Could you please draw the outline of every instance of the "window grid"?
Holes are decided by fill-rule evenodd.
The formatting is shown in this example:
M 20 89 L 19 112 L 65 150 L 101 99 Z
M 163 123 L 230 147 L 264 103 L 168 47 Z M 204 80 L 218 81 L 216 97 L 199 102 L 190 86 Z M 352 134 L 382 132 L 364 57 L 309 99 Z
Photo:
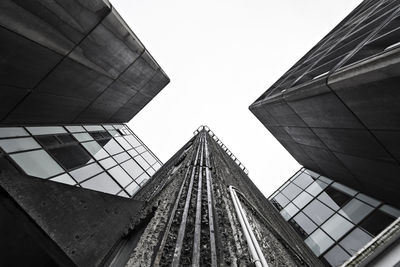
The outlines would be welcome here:
M 7 153 L 0 149 L 1 153 L 16 169 L 23 173 L 26 173 L 24 169 L 10 157 L 10 155 L 21 154 L 32 151 L 43 151 L 64 171 L 41 179 L 51 180 L 58 179 L 62 176 L 67 177 L 76 183 L 73 186 L 82 187 L 81 184 L 86 182 L 97 176 L 105 173 L 121 188 L 115 195 L 127 197 L 133 196 L 126 189 L 135 183 L 138 187 L 142 187 L 162 165 L 161 161 L 144 144 L 126 125 L 118 124 L 116 125 L 57 125 L 49 127 L 43 126 L 38 126 L 33 130 L 40 130 L 34 136 L 31 130 L 23 126 L 3 127 L 5 134 L 1 136 L 0 140 L 31 138 L 40 146 L 37 148 L 25 149 Z M 56 148 L 68 148 L 68 146 L 77 146 L 87 153 L 89 160 L 77 166 L 67 169 L 62 164 L 49 150 Z M 77 170 L 96 163 L 102 170 L 83 179 L 78 182 L 70 173 Z M 117 166 L 119 166 L 128 176 L 131 180 L 126 186 L 122 186 L 118 179 L 112 175 L 109 170 Z M 131 175 L 122 165 L 120 165 L 132 159 L 140 169 L 139 173 L 136 177 Z M 104 148 L 112 139 L 121 151 L 112 155 Z M 83 145 L 92 143 L 101 148 L 93 154 Z M 113 159 L 116 164 L 106 169 L 99 161 Z M 56 144 L 45 145 L 39 140 L 44 137 L 49 137 Z M 85 139 L 78 140 L 78 134 L 86 134 Z M 138 145 L 134 146 L 128 139 L 129 135 Z M 104 156 L 96 159 L 96 155 L 101 151 Z M 60 138 L 61 136 L 71 140 L 72 142 L 64 141 Z M 125 157 L 125 160 L 116 160 L 117 156 Z M 54 133 L 50 133 L 45 130 L 57 129 Z M 103 146 L 97 141 L 107 141 Z M 138 183 L 136 179 L 141 179 L 142 181 Z M 121 142 L 125 143 L 126 150 Z M 42 129 L 45 133 L 39 133 Z M 13 132 L 16 132 L 16 136 L 13 136 Z M 146 160 L 146 156 L 150 161 Z M 142 177 L 146 174 L 145 178 Z
M 361 226 L 362 222 L 368 218 L 375 210 L 380 210 L 384 212 L 382 208 L 384 206 L 389 206 L 379 201 L 373 199 L 374 202 L 379 202 L 374 205 L 367 202 L 364 197 L 365 195 L 359 192 L 357 192 L 353 195 L 340 189 L 343 185 L 318 174 L 314 172 L 310 173 L 310 171 L 304 168 L 302 168 L 291 177 L 268 198 L 273 205 L 290 224 L 296 224 L 294 218 L 300 213 L 317 225 L 317 227 L 308 234 L 303 229 L 302 238 L 305 240 L 314 233 L 321 231 L 333 240 L 335 242 L 325 249 L 318 257 L 324 260 L 324 256 L 330 252 L 334 247 L 338 247 L 344 250 L 347 254 L 351 254 L 339 243 L 357 228 L 373 238 L 373 235 L 363 228 Z M 345 206 L 354 199 L 356 199 L 371 209 L 364 217 L 356 223 L 342 215 L 340 212 Z M 348 222 L 353 226 L 346 231 L 346 232 L 336 239 L 321 227 L 334 216 L 338 216 Z M 326 218 L 323 222 L 319 224 L 312 219 L 304 210 L 315 200 L 317 200 L 333 213 Z M 332 188 L 348 196 L 347 200 L 341 204 L 337 210 L 332 208 L 319 198 L 328 188 Z M 327 184 L 316 196 L 311 195 L 313 199 L 301 208 L 297 206 L 294 200 L 304 192 L 308 193 L 307 190 L 316 180 Z M 294 181 L 304 173 L 308 175 L 315 181 L 304 188 L 297 185 Z M 292 183 L 302 190 L 298 194 L 290 200 L 289 196 L 285 196 L 283 191 Z M 286 197 L 290 201 L 282 207 L 275 198 L 280 194 Z M 288 214 L 284 209 L 290 205 L 294 205 L 298 210 L 289 217 Z M 298 229 L 293 225 L 293 228 L 297 231 L 302 230 L 300 225 L 298 225 Z M 347 188 L 350 190 L 354 191 L 352 188 Z M 393 220 L 396 219 L 392 214 Z

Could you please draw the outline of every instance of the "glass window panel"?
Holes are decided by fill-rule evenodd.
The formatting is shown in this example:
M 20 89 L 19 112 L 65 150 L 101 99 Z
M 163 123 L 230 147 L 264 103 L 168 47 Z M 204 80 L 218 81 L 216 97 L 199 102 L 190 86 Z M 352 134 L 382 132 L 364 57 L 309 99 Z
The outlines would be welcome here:
M 309 203 L 313 198 L 312 196 L 307 193 L 307 192 L 304 191 L 294 199 L 293 202 L 297 207 L 301 209 Z
M 109 134 L 113 137 L 122 136 L 115 130 L 108 130 Z
M 302 171 L 299 171 L 293 175 L 290 179 L 290 181 L 292 181 L 297 178 L 297 177 L 303 173 Z
M 162 165 L 161 164 L 157 162 L 158 163 L 156 163 L 152 166 L 156 171 L 161 168 Z
M 306 236 L 313 232 L 317 227 L 303 212 L 300 212 L 291 220 L 295 222 L 295 227 L 301 229 L 301 232 L 305 232 L 301 235 Z
M 299 209 L 291 203 L 289 203 L 284 209 L 280 211 L 281 214 L 287 222 L 294 214 L 296 214 L 297 213 Z
M 78 132 L 85 132 L 85 129 L 81 126 L 65 126 L 69 132 L 73 133 Z
M 27 136 L 29 135 L 27 131 L 24 128 L 20 127 L 0 127 L 0 138 L 9 137 L 14 137 Z
M 35 149 L 41 148 L 41 147 L 34 139 L 30 137 L 29 137 L 24 138 L 6 139 L 0 140 L 0 146 L 5 152 L 9 153 L 19 151 Z
M 274 199 L 282 208 L 284 207 L 290 202 L 283 194 L 279 193 Z
M 341 192 L 337 190 L 332 187 L 329 187 L 322 193 L 318 196 L 318 199 L 330 207 L 335 210 L 337 210 L 345 204 L 350 198 L 348 195 Z
M 92 136 L 87 133 L 81 133 L 77 134 L 73 134 L 73 135 L 79 142 L 83 142 L 93 140 Z
M 358 192 L 344 185 L 340 184 L 336 182 L 332 184 L 332 188 L 333 187 L 339 190 L 340 191 L 341 191 L 350 195 L 353 196 Z
M 118 163 L 120 163 L 127 160 L 128 159 L 130 159 L 130 157 L 126 152 L 122 152 L 124 153 L 121 153 L 112 157 L 115 159 Z
M 64 172 L 64 170 L 43 150 L 33 151 L 9 155 L 24 171 L 28 175 L 43 178 L 47 178 L 54 175 Z
M 320 229 L 317 229 L 314 233 L 305 240 L 305 242 L 310 248 L 314 253 L 317 256 L 319 256 L 329 248 L 334 242 L 331 238 Z
M 345 252 L 340 246 L 335 246 L 327 252 L 324 256 L 324 257 L 328 262 L 331 266 L 336 267 L 341 266 L 349 257 L 350 259 L 350 255 Z
M 95 131 L 104 131 L 104 128 L 102 126 L 98 125 L 84 125 L 84 128 L 88 131 L 90 132 Z
M 76 185 L 76 182 L 67 174 L 64 174 L 51 178 L 51 182 L 52 181 L 58 182 L 70 185 Z
M 88 163 L 93 161 L 90 155 L 86 151 L 83 147 L 78 144 L 73 144 L 75 145 L 70 145 L 66 146 L 53 148 L 48 150 L 48 151 L 66 170 L 70 170 L 80 166 L 82 166 Z
M 108 169 L 116 165 L 117 165 L 116 161 L 112 158 L 111 157 L 100 161 L 100 164 L 106 169 Z
M 147 171 L 147 173 L 151 176 L 153 176 L 155 172 L 156 171 L 152 168 L 149 168 Z
M 62 144 L 77 143 L 76 140 L 71 136 L 73 135 L 67 134 L 58 134 L 60 135 L 56 135 L 58 139 L 59 139 Z
M 327 184 L 319 180 L 318 180 L 314 182 L 305 190 L 309 193 L 314 196 L 316 196 L 321 192 L 327 187 Z
M 140 155 L 151 165 L 153 165 L 156 161 L 156 159 L 147 151 L 142 154 Z
M 339 212 L 340 214 L 349 219 L 356 224 L 366 217 L 373 209 L 372 207 L 354 198 L 341 210 Z
M 45 148 L 46 148 L 58 145 L 60 144 L 60 141 L 53 135 L 44 135 L 42 136 L 36 136 L 36 140 Z
M 307 215 L 309 217 L 318 225 L 319 225 L 326 221 L 334 212 L 329 208 L 323 204 L 319 201 L 315 199 L 309 204 L 304 208 L 303 213 L 304 211 Z
M 130 135 L 128 136 L 124 136 L 125 139 L 134 147 L 140 146 L 141 144 L 134 136 Z
M 352 255 L 358 251 L 368 243 L 373 237 L 368 234 L 359 228 L 356 228 L 346 236 L 340 243 L 340 244 L 346 251 Z
M 124 127 L 124 125 L 120 124 L 116 124 L 118 125 L 114 125 L 112 126 L 116 129 L 120 129 Z
M 120 153 L 124 151 L 120 145 L 113 139 L 111 139 L 104 142 L 104 146 L 103 146 L 106 151 L 112 155 Z
M 61 126 L 46 126 L 42 127 L 27 127 L 28 131 L 33 135 L 37 135 L 52 134 L 56 134 L 67 133 L 67 131 Z
M 88 178 L 103 171 L 103 170 L 97 163 L 93 163 L 93 164 L 88 165 L 80 168 L 76 170 L 70 172 L 71 176 L 76 180 L 79 182 Z
M 138 177 L 135 181 L 140 185 L 142 185 L 146 183 L 146 181 L 151 177 L 146 173 L 144 173 Z
M 116 181 L 123 187 L 127 186 L 128 184 L 132 182 L 132 178 L 119 166 L 117 166 L 109 170 L 109 172 Z
M 81 186 L 84 188 L 91 189 L 97 191 L 99 191 L 111 194 L 115 194 L 121 190 L 121 189 L 115 181 L 106 173 L 102 173 L 82 183 Z
M 124 189 L 129 193 L 132 197 L 140 188 L 139 185 L 135 182 L 132 183 Z
M 140 166 L 143 166 L 141 167 L 145 170 L 150 166 L 140 155 L 138 156 L 137 156 L 134 158 L 136 162 L 138 162 Z
M 122 191 L 116 195 L 120 196 L 129 198 L 130 196 L 124 191 Z
M 96 159 L 99 160 L 105 158 L 109 156 L 107 152 L 95 141 L 91 141 L 91 142 L 82 143 L 82 147 L 83 145 L 87 151 Z
M 380 207 L 381 210 L 396 218 L 400 217 L 400 211 L 397 209 L 391 206 L 387 205 L 382 205 L 384 206 Z
M 381 202 L 373 198 L 361 193 L 359 193 L 356 197 L 361 200 L 373 206 L 373 207 L 377 207 L 377 206 L 382 203 Z
M 334 240 L 338 240 L 340 238 L 346 233 L 353 227 L 353 224 L 348 221 L 338 214 L 335 214 L 326 222 L 321 226 L 323 230 L 331 236 Z
M 132 146 L 122 137 L 117 137 L 115 138 L 120 145 L 126 150 L 128 150 L 132 148 Z
M 360 223 L 360 226 L 369 233 L 374 236 L 378 235 L 379 233 L 392 223 L 395 219 L 395 218 L 385 213 L 378 209 L 376 209 Z
M 132 149 L 127 152 L 133 157 L 136 157 L 134 156 L 138 155 L 137 151 L 133 149 Z
M 143 173 L 145 171 L 133 160 L 131 159 L 127 161 L 121 164 L 121 165 L 127 172 L 132 178 L 136 179 L 139 175 Z
M 104 128 L 108 130 L 113 130 L 114 129 L 112 125 L 103 125 Z
M 294 181 L 294 183 L 304 189 L 310 185 L 314 180 L 311 176 L 306 173 L 302 172 Z
M 292 183 L 289 184 L 289 185 L 282 190 L 282 193 L 290 200 L 294 199 L 302 190 L 299 187 Z

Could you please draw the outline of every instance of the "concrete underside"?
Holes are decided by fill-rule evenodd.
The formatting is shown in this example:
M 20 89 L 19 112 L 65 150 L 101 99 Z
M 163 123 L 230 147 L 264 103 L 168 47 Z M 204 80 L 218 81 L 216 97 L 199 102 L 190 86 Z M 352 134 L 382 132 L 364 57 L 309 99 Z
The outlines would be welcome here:
M 139 40 L 107 1 L 99 0 L 33 1 L 5 0 L 0 3 L 1 14 L 0 19 L 0 124 L 49 124 L 127 122 L 169 83 L 169 79 Z

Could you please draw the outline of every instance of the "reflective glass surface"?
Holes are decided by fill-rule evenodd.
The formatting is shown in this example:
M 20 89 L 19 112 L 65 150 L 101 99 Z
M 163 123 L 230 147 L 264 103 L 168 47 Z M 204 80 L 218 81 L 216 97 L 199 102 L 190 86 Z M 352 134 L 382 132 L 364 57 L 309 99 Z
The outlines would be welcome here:
M 293 222 L 294 220 L 298 226 L 299 227 L 307 234 L 309 234 L 314 231 L 317 227 L 317 225 L 310 220 L 304 213 L 300 212 L 293 218 Z
M 20 138 L 6 139 L 0 140 L 0 146 L 4 151 L 9 153 L 14 152 L 26 150 L 29 150 L 41 148 L 39 144 L 32 138 L 31 137 L 28 137 L 24 138 Z
M 7 137 L 17 137 L 30 135 L 28 133 L 24 128 L 20 127 L 1 127 L 0 130 L 0 138 Z
M 327 184 L 321 181 L 318 180 L 314 182 L 305 190 L 309 193 L 314 196 L 316 196 L 321 192 L 327 187 Z
M 344 238 L 341 240 L 340 244 L 346 251 L 352 255 L 358 251 L 373 238 L 373 237 L 368 234 L 359 228 L 356 228 L 351 232 Z
M 297 207 L 301 209 L 302 208 L 308 204 L 313 198 L 311 195 L 304 191 L 296 197 L 293 201 L 293 202 Z
M 335 267 L 340 266 L 349 258 L 350 258 L 350 255 L 345 252 L 340 246 L 335 246 L 327 252 L 324 257 L 330 265 Z
M 284 220 L 289 220 L 299 209 L 291 203 L 290 203 L 282 210 L 280 211 L 281 215 L 286 219 Z
M 349 219 L 354 223 L 358 223 L 368 215 L 373 209 L 374 208 L 356 199 L 352 199 L 347 205 L 343 207 L 343 209 L 339 211 L 340 214 Z
M 353 227 L 353 224 L 348 221 L 338 214 L 335 214 L 321 226 L 322 229 L 335 240 L 337 240 L 341 237 Z
M 304 213 L 310 218 L 318 225 L 319 225 L 326 221 L 334 212 L 329 208 L 323 204 L 319 201 L 315 199 L 309 205 L 304 208 Z
M 82 183 L 81 184 L 82 187 L 111 194 L 115 194 L 119 192 L 121 189 L 116 182 L 112 180 L 112 179 L 109 175 L 105 173 L 102 173 Z
M 325 191 L 318 196 L 318 199 L 322 202 L 327 205 L 331 208 L 335 210 L 337 210 L 345 204 L 351 197 L 339 191 L 332 187 L 328 187 Z
M 308 187 L 314 180 L 311 176 L 303 172 L 295 179 L 294 178 L 294 183 L 300 187 L 304 189 Z
M 289 185 L 282 190 L 282 193 L 290 200 L 294 199 L 302 190 L 299 187 L 292 183 L 289 184 Z
M 316 231 L 305 240 L 305 242 L 310 248 L 314 253 L 317 257 L 327 250 L 334 242 L 330 237 L 321 230 L 317 229 Z
M 117 181 L 120 185 L 124 187 L 128 185 L 128 184 L 132 182 L 132 178 L 119 166 L 117 166 L 110 169 L 109 172 Z
M 92 142 L 87 142 L 82 144 L 86 149 L 94 158 L 99 160 L 105 158 L 109 156 L 107 152 L 95 141 L 90 141 Z

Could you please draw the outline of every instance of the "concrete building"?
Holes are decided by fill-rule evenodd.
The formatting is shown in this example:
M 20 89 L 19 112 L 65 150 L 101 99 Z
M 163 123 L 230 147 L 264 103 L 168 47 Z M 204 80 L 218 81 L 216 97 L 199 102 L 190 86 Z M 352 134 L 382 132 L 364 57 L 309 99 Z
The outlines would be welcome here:
M 348 266 L 392 266 L 399 263 L 399 240 L 398 222 L 400 202 L 398 195 L 400 191 L 400 160 L 399 155 L 400 111 L 399 104 L 400 94 L 398 90 L 400 51 L 399 17 L 400 1 L 373 1 L 365 0 L 317 44 L 250 106 L 250 110 L 297 161 L 305 167 L 294 176 L 271 196 L 270 200 L 319 258 L 327 265 L 337 266 L 344 263 Z
M 400 126 L 400 109 L 398 104 L 400 97 L 398 89 L 400 50 L 398 45 L 400 40 L 398 20 L 400 3 L 396 1 L 371 1 L 365 0 L 353 11 L 250 106 L 250 109 L 274 136 L 300 164 L 309 169 L 400 208 L 400 199 L 397 195 L 400 190 L 399 174 L 400 170 L 400 146 L 399 142 Z

